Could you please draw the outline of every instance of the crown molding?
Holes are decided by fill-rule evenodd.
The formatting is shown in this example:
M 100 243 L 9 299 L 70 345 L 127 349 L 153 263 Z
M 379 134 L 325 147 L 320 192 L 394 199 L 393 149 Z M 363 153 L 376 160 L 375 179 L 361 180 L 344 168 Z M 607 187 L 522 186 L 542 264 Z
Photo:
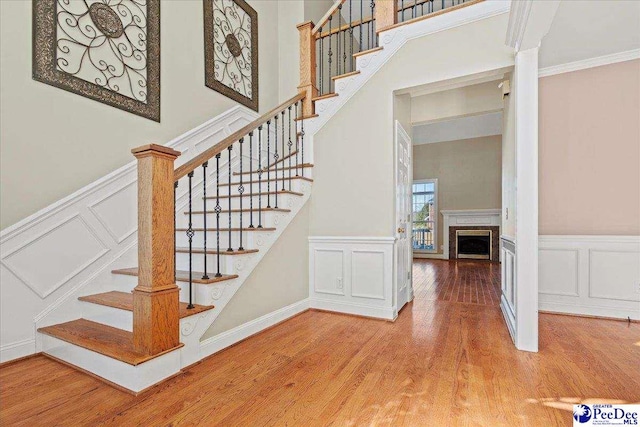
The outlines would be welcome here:
M 591 68 L 622 62 L 633 60 L 640 59 L 640 49 L 626 51 L 572 62 L 539 69 L 539 77 L 544 77 Z
M 520 1 L 512 1 L 511 6 L 507 31 L 506 44 L 518 51 L 522 42 L 532 6 L 532 0 L 522 0 Z

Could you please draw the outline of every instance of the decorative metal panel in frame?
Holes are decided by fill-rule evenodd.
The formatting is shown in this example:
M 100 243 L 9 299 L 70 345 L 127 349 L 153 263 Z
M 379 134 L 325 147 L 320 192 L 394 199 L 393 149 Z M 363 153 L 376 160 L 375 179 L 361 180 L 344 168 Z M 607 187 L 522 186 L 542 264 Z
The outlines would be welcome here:
M 33 79 L 159 122 L 160 118 L 160 0 L 33 0 Z
M 243 0 L 204 0 L 205 71 L 205 85 L 258 112 L 258 24 L 256 11 Z

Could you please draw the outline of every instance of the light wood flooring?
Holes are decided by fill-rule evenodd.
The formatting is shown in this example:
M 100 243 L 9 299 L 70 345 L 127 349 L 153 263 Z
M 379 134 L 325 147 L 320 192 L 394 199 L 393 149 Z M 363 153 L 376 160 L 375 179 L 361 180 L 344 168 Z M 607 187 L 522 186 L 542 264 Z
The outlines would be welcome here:
M 572 405 L 577 402 L 640 402 L 640 324 L 545 314 L 540 315 L 540 353 L 519 352 L 513 346 L 498 307 L 499 265 L 490 263 L 434 261 L 423 260 L 414 265 L 415 300 L 404 308 L 395 323 L 314 311 L 306 312 L 207 359 L 175 378 L 136 398 L 95 379 L 41 355 L 0 368 L 0 426 L 94 426 L 99 425 L 138 426 L 192 425 L 225 426 L 570 426 Z

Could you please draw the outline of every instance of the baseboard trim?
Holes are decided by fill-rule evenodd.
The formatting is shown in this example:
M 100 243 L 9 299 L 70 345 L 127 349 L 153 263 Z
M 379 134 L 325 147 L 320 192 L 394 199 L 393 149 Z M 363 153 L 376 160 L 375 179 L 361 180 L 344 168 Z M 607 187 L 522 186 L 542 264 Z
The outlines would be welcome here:
M 392 308 L 373 307 L 366 305 L 356 304 L 351 302 L 335 301 L 317 298 L 309 299 L 311 309 L 316 309 L 324 311 L 355 315 L 364 317 L 394 321 L 397 317 L 397 311 Z
M 28 340 L 19 341 L 14 343 L 3 345 L 0 349 L 0 364 L 3 365 L 7 362 L 15 360 L 20 359 L 34 355 L 36 351 L 35 339 L 26 339 Z
M 414 252 L 413 254 L 413 258 L 418 259 L 445 259 L 443 254 L 433 253 L 418 253 Z
M 207 357 L 247 339 L 293 317 L 306 311 L 309 309 L 309 299 L 307 298 L 267 314 L 210 338 L 204 340 L 200 343 L 201 353 L 201 359 Z
M 640 310 L 633 310 L 617 307 L 615 308 L 611 307 L 591 306 L 545 302 L 539 302 L 539 312 L 544 312 L 552 314 L 560 314 L 584 317 L 589 317 L 613 320 L 622 320 L 626 321 L 629 317 L 633 321 L 640 321 Z
M 625 318 L 612 317 L 600 316 L 584 314 L 576 314 L 563 312 L 559 312 L 543 310 L 539 310 L 539 314 L 574 317 L 590 319 L 601 320 L 613 321 L 620 322 L 627 322 L 640 324 L 640 320 L 631 319 Z

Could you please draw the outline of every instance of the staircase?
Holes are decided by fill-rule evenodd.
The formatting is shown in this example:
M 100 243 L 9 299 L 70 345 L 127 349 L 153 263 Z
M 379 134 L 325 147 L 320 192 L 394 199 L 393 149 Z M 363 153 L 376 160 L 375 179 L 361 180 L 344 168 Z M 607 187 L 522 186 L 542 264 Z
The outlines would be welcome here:
M 403 19 L 410 24 L 443 12 L 447 7 L 436 7 L 433 0 L 406 2 L 376 2 L 368 18 L 361 12 L 359 19 L 342 17 L 355 3 L 362 11 L 364 0 L 339 0 L 316 26 L 310 22 L 298 26 L 301 43 L 301 76 L 300 93 L 177 168 L 173 164 L 180 153 L 164 146 L 148 145 L 132 150 L 138 161 L 138 265 L 125 265 L 113 270 L 113 289 L 80 297 L 83 317 L 38 329 L 42 351 L 49 356 L 93 374 L 123 389 L 138 393 L 201 360 L 200 339 L 233 295 L 308 199 L 312 182 L 313 134 L 337 111 L 339 100 L 351 81 L 370 78 L 372 72 L 365 67 L 389 46 L 384 37 L 386 31 L 397 29 Z M 455 0 L 448 7 L 452 10 L 475 3 Z

